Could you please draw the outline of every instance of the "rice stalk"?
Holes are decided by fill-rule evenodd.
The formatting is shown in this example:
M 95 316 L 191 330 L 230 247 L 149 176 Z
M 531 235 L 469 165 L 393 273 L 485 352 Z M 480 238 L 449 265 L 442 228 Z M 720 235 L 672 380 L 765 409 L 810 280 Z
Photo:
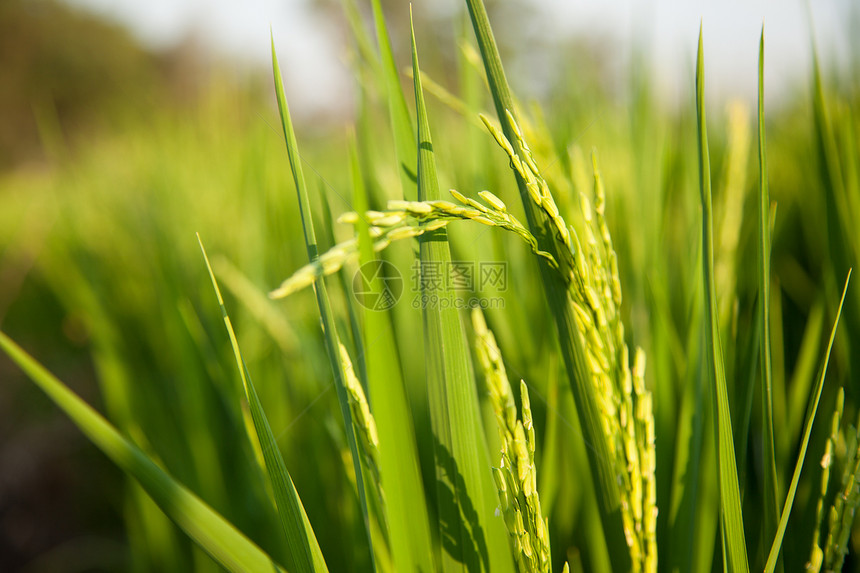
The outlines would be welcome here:
M 537 488 L 537 480 L 534 456 L 536 443 L 527 387 L 523 380 L 520 385 L 522 408 L 522 420 L 518 419 L 512 392 L 498 346 L 479 309 L 473 309 L 472 322 L 477 341 L 477 352 L 482 368 L 501 439 L 501 460 L 498 467 L 492 469 L 499 493 L 500 511 L 504 517 L 518 569 L 521 573 L 532 572 L 549 573 L 551 564 L 548 522 L 543 515 Z
M 860 503 L 860 415 L 856 427 L 849 426 L 847 440 L 840 427 L 844 404 L 844 390 L 840 388 L 832 421 L 832 428 L 821 462 L 822 469 L 821 488 L 816 512 L 818 524 L 809 561 L 806 565 L 806 571 L 817 572 L 824 571 L 829 573 L 841 571 L 849 548 L 848 544 L 856 511 Z M 828 494 L 832 467 L 836 457 L 841 457 L 843 471 L 839 487 L 833 494 L 833 501 L 825 512 L 825 499 Z M 839 456 L 838 450 L 843 450 L 843 456 Z
M 847 445 L 847 457 L 844 463 L 844 470 L 840 489 L 836 494 L 828 516 L 829 530 L 825 546 L 824 571 L 841 572 L 845 557 L 849 549 L 848 542 L 850 538 L 855 515 L 860 502 L 860 419 L 858 419 L 857 429 L 851 427 L 850 439 Z
M 500 127 L 483 115 L 482 120 L 492 136 L 509 157 L 511 166 L 523 181 L 534 207 L 541 210 L 554 227 L 553 237 L 559 262 L 555 268 L 564 282 L 578 332 L 583 337 L 587 369 L 600 416 L 599 420 L 619 489 L 622 525 L 626 543 L 633 563 L 632 571 L 656 571 L 656 497 L 653 406 L 651 396 L 644 384 L 645 354 L 640 348 L 636 350 L 632 370 L 622 322 L 619 315 L 622 297 L 617 258 L 605 216 L 606 198 L 595 151 L 593 158 L 595 208 L 585 193 L 579 193 L 583 223 L 580 232 L 567 224 L 556 205 L 548 184 L 540 172 L 515 117 L 508 111 L 507 119 L 516 137 L 518 153 Z
M 359 451 L 363 461 L 370 471 L 370 482 L 375 485 L 378 498 L 383 499 L 379 473 L 379 438 L 375 420 L 371 411 L 361 383 L 356 374 L 347 350 L 341 342 L 339 348 L 341 360 L 344 366 L 346 388 L 355 432 L 359 439 L 360 447 Z
M 614 568 L 620 570 L 631 569 L 631 561 L 621 517 L 622 509 L 614 457 L 611 453 L 602 420 L 605 414 L 598 404 L 590 374 L 583 336 L 579 331 L 565 278 L 560 277 L 557 270 L 542 262 L 539 268 L 545 295 L 556 326 L 559 344 L 582 429 L 590 471 L 601 521 Z M 497 116 L 501 123 L 501 133 L 505 137 L 496 139 L 504 147 L 504 142 L 519 141 L 517 131 L 509 120 L 514 108 L 514 98 L 509 86 L 485 5 L 482 0 L 466 0 L 467 5 Z M 514 173 L 529 229 L 538 239 L 541 248 L 554 256 L 561 267 L 569 267 L 569 263 L 558 258 L 567 256 L 564 249 L 558 254 L 556 235 L 566 235 L 552 218 L 535 205 L 534 182 L 526 180 L 514 164 Z
M 840 436 L 840 427 L 844 406 L 844 389 L 840 388 L 831 423 L 831 431 L 821 461 L 822 472 L 821 477 L 821 487 L 816 508 L 816 517 L 817 527 L 814 537 L 810 558 L 806 565 L 806 571 L 820 572 L 824 559 L 824 551 L 822 547 L 826 538 L 824 506 L 829 487 L 830 471 L 834 460 L 836 444 Z

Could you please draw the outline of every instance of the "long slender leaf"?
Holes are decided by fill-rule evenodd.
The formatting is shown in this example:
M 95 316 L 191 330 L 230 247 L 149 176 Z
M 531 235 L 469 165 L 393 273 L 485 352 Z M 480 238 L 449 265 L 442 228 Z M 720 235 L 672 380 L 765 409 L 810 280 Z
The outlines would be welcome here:
M 72 420 L 89 439 L 126 473 L 135 478 L 157 505 L 199 545 L 225 568 L 236 573 L 282 571 L 275 561 L 213 509 L 157 465 L 146 454 L 120 434 L 103 416 L 85 402 L 22 349 L 4 333 L 0 331 L 0 347 Z
M 364 519 L 371 559 L 375 560 L 372 541 L 366 491 L 354 429 L 345 382 L 345 373 L 341 358 L 338 338 L 324 278 L 319 276 L 315 281 L 314 287 L 327 349 L 333 372 L 338 399 L 350 448 L 360 502 Z M 305 180 L 303 175 L 302 164 L 285 94 L 273 38 L 272 39 L 272 54 L 274 82 L 288 156 L 298 197 L 305 242 L 309 260 L 314 262 L 318 257 L 318 250 Z
M 809 403 L 801 446 L 790 485 L 782 511 L 776 534 L 769 553 L 764 573 L 773 573 L 782 547 L 782 542 L 788 522 L 806 455 L 810 438 L 822 391 L 830 356 L 850 281 L 851 271 L 850 269 L 845 280 L 842 294 L 824 357 L 823 363 L 813 392 L 813 396 Z
M 716 406 L 718 464 L 724 552 L 726 556 L 725 565 L 730 572 L 748 572 L 749 565 L 745 541 L 730 411 L 720 335 L 714 275 L 714 247 L 710 165 L 707 136 L 704 95 L 704 60 L 702 30 L 700 26 L 696 76 L 696 93 L 698 128 L 699 174 L 702 204 L 703 261 L 706 319 L 706 352 L 711 378 L 711 386 Z
M 761 330 L 760 347 L 762 391 L 762 404 L 764 483 L 764 538 L 769 539 L 773 537 L 778 518 L 777 513 L 779 494 L 776 465 L 776 455 L 774 441 L 773 412 L 773 386 L 772 373 L 769 311 L 770 307 L 770 199 L 769 195 L 764 112 L 764 28 L 762 28 L 759 56 L 758 81 L 758 149 L 760 173 L 759 186 L 759 214 L 758 243 L 759 265 L 759 314 L 758 318 Z
M 439 270 L 447 274 L 451 258 L 446 229 L 442 228 L 422 234 L 420 241 L 420 255 L 427 379 L 436 449 L 437 471 L 437 494 L 443 539 L 442 567 L 446 571 L 513 571 L 513 561 L 502 517 L 493 514 L 499 505 L 498 496 L 491 474 L 491 464 L 480 416 L 475 383 L 459 314 L 454 302 L 454 293 L 446 281 L 434 279 L 426 273 Z M 433 146 L 421 83 L 421 78 L 413 27 L 412 34 L 412 52 L 415 96 L 418 121 L 418 200 L 440 199 Z
M 328 571 L 316 538 L 301 501 L 286 467 L 275 439 L 242 356 L 235 333 L 224 303 L 222 295 L 201 239 L 197 236 L 218 301 L 229 337 L 241 378 L 246 399 L 249 405 L 256 435 L 255 439 L 259 441 L 265 463 L 265 468 L 272 485 L 279 516 L 284 530 L 287 553 L 286 565 L 289 571 L 308 572 Z

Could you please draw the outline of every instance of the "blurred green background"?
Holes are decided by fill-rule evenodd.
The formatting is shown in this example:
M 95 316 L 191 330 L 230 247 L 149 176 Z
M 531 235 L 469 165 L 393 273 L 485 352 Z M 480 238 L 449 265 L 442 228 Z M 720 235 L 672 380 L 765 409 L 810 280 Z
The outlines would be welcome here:
M 261 511 L 266 493 L 244 433 L 235 365 L 195 237 L 199 232 L 216 266 L 248 365 L 331 570 L 362 568 L 369 562 L 360 513 L 344 460 L 348 456 L 312 294 L 306 291 L 274 305 L 263 294 L 306 262 L 295 197 L 280 132 L 268 70 L 215 52 L 193 38 L 159 50 L 144 45 L 125 28 L 54 0 L 5 0 L 0 6 L 0 327 L 179 478 L 262 546 L 274 543 L 272 511 Z M 651 69 L 645 44 L 618 45 L 599 35 L 545 37 L 526 25 L 529 7 L 525 2 L 488 2 L 513 83 L 540 134 L 546 179 L 558 183 L 560 208 L 568 208 L 575 191 L 564 180 L 591 186 L 585 158 L 596 146 L 609 195 L 608 216 L 619 255 L 629 336 L 649 353 L 648 382 L 655 396 L 661 543 L 669 543 L 667 492 L 673 472 L 676 421 L 687 383 L 699 376 L 699 221 L 692 66 L 684 71 L 690 80 L 669 94 Z M 771 193 L 778 206 L 772 256 L 774 311 L 778 324 L 775 356 L 777 451 L 781 475 L 791 475 L 808 392 L 844 277 L 860 250 L 860 159 L 859 154 L 860 42 L 855 39 L 842 59 L 823 58 L 821 101 L 809 76 L 781 86 L 767 112 Z M 0 357 L 0 571 L 181 571 L 218 569 L 103 457 L 5 357 Z M 709 108 L 719 250 L 717 276 L 729 366 L 739 404 L 758 366 L 748 354 L 755 304 L 755 105 L 720 95 Z M 344 107 L 294 112 L 321 229 L 332 228 L 322 198 L 335 216 L 350 208 L 345 124 L 354 119 L 377 201 L 396 195 L 397 176 L 386 122 L 385 102 L 338 2 L 316 2 L 312 11 L 343 32 L 343 65 L 354 73 L 355 95 L 337 98 Z M 491 106 L 467 47 L 471 35 L 460 8 L 449 12 L 416 6 L 426 73 L 465 102 L 466 118 L 444 98 L 430 98 L 442 184 L 472 196 L 486 188 L 516 205 L 507 165 L 473 118 Z M 550 321 L 534 273 L 512 277 L 504 309 L 488 313 L 512 375 L 530 381 L 569 418 L 575 417 L 566 384 L 560 386 Z M 583 455 L 577 431 L 553 418 L 560 441 L 548 509 L 559 556 L 575 545 L 589 555 L 585 495 L 563 478 Z M 860 340 L 860 288 L 851 288 L 823 399 L 827 420 L 840 384 L 846 391 L 846 420 L 855 421 L 860 394 L 856 347 Z M 452 232 L 452 251 L 492 259 L 500 252 L 519 262 L 531 256 L 514 241 L 466 228 Z M 799 491 L 791 530 L 801 542 L 784 547 L 788 562 L 801 563 L 808 557 L 818 483 L 813 476 Z M 413 398 L 424 392 L 421 339 L 402 339 L 406 383 Z M 408 62 L 405 3 L 385 4 L 401 65 Z M 741 474 L 757 475 L 761 470 L 754 439 L 739 446 Z M 699 530 L 701 570 L 711 569 L 715 530 Z M 818 423 L 807 467 L 814 475 L 829 429 Z M 432 445 L 418 433 L 424 472 L 432 471 Z M 546 402 L 533 399 L 537 427 L 551 423 Z M 420 312 L 397 310 L 401 330 L 420 321 Z M 323 248 L 350 231 L 337 226 L 322 237 Z M 393 260 L 409 263 L 411 246 L 393 246 Z M 417 398 L 412 400 L 416 426 L 430 423 Z M 758 407 L 751 419 L 738 415 L 735 424 L 756 427 Z M 840 4 L 848 31 L 857 15 Z M 701 504 L 713 503 L 715 491 L 703 490 Z M 706 35 L 706 46 L 733 40 Z M 753 534 L 751 555 L 762 544 Z M 288 81 L 307 82 L 286 70 Z M 845 570 L 860 570 L 855 558 Z

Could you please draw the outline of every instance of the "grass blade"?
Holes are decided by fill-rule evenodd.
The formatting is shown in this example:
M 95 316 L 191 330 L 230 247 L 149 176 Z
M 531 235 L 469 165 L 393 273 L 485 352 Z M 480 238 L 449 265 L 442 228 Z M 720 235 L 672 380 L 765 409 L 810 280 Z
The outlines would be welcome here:
M 244 361 L 216 279 L 201 239 L 198 234 L 198 240 L 222 314 L 236 361 L 251 414 L 256 435 L 253 439 L 259 442 L 265 463 L 265 468 L 272 485 L 279 516 L 284 530 L 287 552 L 286 565 L 289 571 L 306 572 L 328 571 L 318 543 L 298 494 L 284 462 Z
M 696 76 L 696 95 L 698 127 L 699 174 L 702 204 L 703 262 L 706 320 L 706 353 L 712 377 L 711 383 L 716 409 L 718 468 L 724 549 L 727 570 L 734 572 L 746 572 L 749 567 L 744 533 L 731 419 L 720 334 L 714 275 L 714 248 L 710 164 L 708 148 L 704 96 L 704 63 L 702 31 L 700 26 Z
M 764 573 L 773 573 L 781 550 L 783 539 L 799 482 L 801 473 L 822 391 L 830 356 L 850 281 L 851 271 L 849 270 L 844 286 L 840 302 L 837 310 L 820 373 L 815 386 L 812 399 L 809 403 L 802 441 L 794 471 L 780 519 L 775 537 L 769 553 Z
M 435 570 L 428 514 L 410 408 L 406 393 L 397 346 L 389 311 L 367 309 L 363 314 L 368 389 L 379 434 L 380 472 L 386 500 L 385 506 L 391 549 L 396 570 L 401 571 Z M 367 210 L 368 199 L 361 172 L 357 150 L 353 141 L 350 147 L 350 159 L 353 187 L 354 207 L 359 214 Z M 364 265 L 378 259 L 374 256 L 368 223 L 359 217 L 360 264 Z M 384 286 L 376 274 L 370 286 L 370 292 L 382 293 Z
M 136 446 L 126 439 L 101 415 L 31 357 L 4 333 L 0 331 L 0 347 L 71 419 L 88 438 L 128 475 L 134 477 L 159 507 L 199 545 L 226 569 L 238 573 L 250 571 L 269 572 L 281 570 L 272 558 L 194 494 L 164 471 Z
M 764 510 L 763 514 L 764 528 L 764 538 L 769 540 L 773 537 L 778 519 L 778 510 L 779 488 L 777 476 L 773 420 L 773 385 L 771 359 L 770 324 L 769 316 L 770 302 L 770 200 L 768 186 L 768 177 L 764 112 L 764 29 L 762 28 L 760 44 L 758 76 L 758 149 L 760 173 L 759 192 L 758 250 L 759 258 L 759 314 L 758 318 L 761 330 L 760 347 L 760 358 L 762 385 L 762 404 L 764 483 Z
M 344 428 L 350 448 L 357 485 L 359 499 L 364 519 L 371 559 L 375 560 L 370 530 L 370 520 L 362 470 L 345 381 L 345 373 L 341 358 L 338 338 L 330 303 L 328 297 L 324 277 L 316 277 L 314 285 L 327 351 L 335 379 L 335 384 L 344 424 Z M 306 185 L 302 169 L 302 162 L 292 124 L 274 44 L 272 37 L 272 54 L 274 82 L 288 156 L 298 197 L 305 241 L 309 258 L 312 262 L 318 258 L 318 252 Z
M 442 269 L 447 273 L 451 257 L 445 228 L 422 234 L 420 241 L 424 327 L 427 377 L 437 461 L 437 487 L 442 535 L 450 541 L 443 543 L 442 567 L 446 571 L 513 571 L 513 562 L 503 521 L 493 514 L 500 503 L 491 473 L 491 463 L 480 417 L 475 384 L 462 324 L 454 303 L 454 294 L 446 281 L 426 280 L 428 269 Z M 440 199 L 433 147 L 422 88 L 413 27 L 412 48 L 415 98 L 418 120 L 418 200 Z

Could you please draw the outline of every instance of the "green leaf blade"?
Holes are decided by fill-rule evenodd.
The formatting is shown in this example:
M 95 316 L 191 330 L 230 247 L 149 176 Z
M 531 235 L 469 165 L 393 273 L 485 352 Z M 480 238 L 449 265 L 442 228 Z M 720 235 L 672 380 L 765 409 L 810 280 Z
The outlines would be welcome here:
M 227 570 L 235 572 L 272 572 L 283 571 L 273 559 L 223 517 L 184 486 L 175 480 L 125 437 L 100 414 L 31 357 L 4 333 L 0 331 L 0 347 L 60 409 L 64 411 L 84 434 L 123 471 L 134 478 L 161 509 L 201 547 Z
M 760 347 L 760 358 L 762 385 L 762 404 L 764 483 L 764 538 L 769 539 L 774 536 L 778 517 L 779 486 L 777 477 L 773 414 L 773 385 L 770 331 L 770 227 L 770 199 L 768 187 L 768 178 L 764 108 L 764 28 L 762 28 L 760 43 L 758 77 L 758 150 L 760 171 L 759 188 L 758 253 L 759 257 L 758 280 L 759 298 L 759 321 L 761 330 Z
M 829 339 L 822 366 L 813 391 L 813 397 L 809 403 L 800 450 L 775 536 L 768 557 L 764 573 L 773 573 L 781 551 L 782 543 L 798 486 L 813 427 L 814 422 L 820 400 L 831 352 L 835 339 L 850 280 L 851 270 L 849 269 L 836 315 Z
M 346 374 L 341 358 L 339 342 L 334 319 L 326 288 L 324 277 L 317 277 L 314 282 L 314 289 L 320 314 L 326 347 L 335 380 L 335 385 L 344 425 L 344 430 L 349 444 L 357 486 L 358 494 L 365 526 L 371 558 L 375 565 L 375 556 L 371 534 L 370 516 L 368 507 L 366 485 L 363 475 L 345 379 Z M 290 115 L 274 44 L 272 37 L 272 50 L 273 72 L 277 101 L 289 160 L 298 198 L 305 241 L 309 260 L 314 262 L 318 257 L 318 250 L 305 180 L 302 169 L 302 161 Z
M 706 353 L 712 378 L 711 386 L 716 408 L 718 468 L 724 551 L 728 570 L 736 573 L 749 571 L 749 566 L 744 531 L 732 426 L 722 349 L 721 344 L 714 275 L 714 246 L 711 184 L 704 97 L 704 63 L 702 31 L 700 27 L 696 75 L 696 93 L 699 161 L 699 175 L 702 205 L 703 262 L 706 320 Z
M 454 293 L 445 281 L 429 281 L 421 279 L 422 290 L 427 379 L 437 463 L 437 494 L 442 535 L 451 541 L 443 544 L 442 567 L 444 571 L 513 571 L 513 562 L 503 521 L 495 512 L 498 505 L 498 496 L 491 472 L 491 463 L 479 411 L 475 383 L 460 317 L 454 303 Z M 413 27 L 412 36 L 413 77 L 418 121 L 418 200 L 440 199 L 433 147 L 421 83 L 421 78 Z M 422 234 L 420 240 L 421 275 L 429 268 L 447 269 L 446 265 L 451 259 L 446 230 L 442 228 Z
M 201 239 L 198 234 L 198 240 L 220 308 L 234 354 L 253 421 L 256 436 L 263 454 L 267 474 L 271 482 L 278 512 L 284 532 L 288 559 L 286 563 L 288 570 L 306 573 L 328 572 L 319 544 L 283 459 L 242 356 L 234 330 L 228 314 L 216 279 Z

